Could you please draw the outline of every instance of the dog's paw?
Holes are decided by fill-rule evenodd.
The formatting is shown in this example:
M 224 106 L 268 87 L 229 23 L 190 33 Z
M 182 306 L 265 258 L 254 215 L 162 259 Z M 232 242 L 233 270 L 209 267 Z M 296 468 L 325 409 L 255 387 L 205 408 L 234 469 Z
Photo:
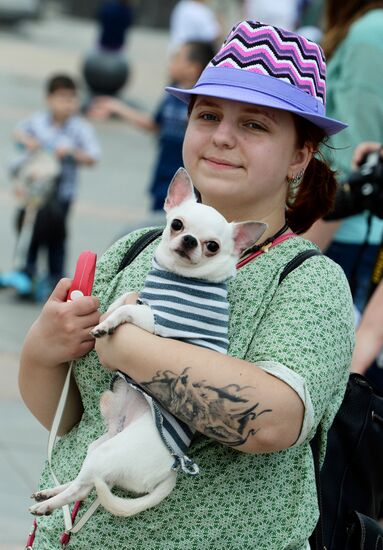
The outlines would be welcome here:
M 91 335 L 95 338 L 100 338 L 106 335 L 112 335 L 115 331 L 116 327 L 114 326 L 102 326 L 100 325 L 96 327 L 91 331 Z
M 49 515 L 52 513 L 52 509 L 48 505 L 39 503 L 34 505 L 29 508 L 29 511 L 32 515 L 37 516 Z
M 89 332 L 95 338 L 100 338 L 106 335 L 107 333 L 107 331 L 101 328 L 98 327 L 100 326 L 97 326 Z
M 31 499 L 33 499 L 37 502 L 41 502 L 48 499 L 49 497 L 43 491 L 40 491 L 36 492 L 31 495 Z

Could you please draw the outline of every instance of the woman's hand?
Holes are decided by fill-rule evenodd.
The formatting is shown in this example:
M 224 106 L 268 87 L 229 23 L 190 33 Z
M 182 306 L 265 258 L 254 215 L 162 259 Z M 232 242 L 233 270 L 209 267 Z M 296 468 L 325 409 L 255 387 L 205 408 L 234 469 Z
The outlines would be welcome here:
M 98 311 L 99 302 L 97 298 L 93 296 L 82 297 L 75 301 L 71 302 L 66 301 L 71 284 L 71 279 L 61 279 L 52 293 L 38 318 L 32 326 L 27 335 L 23 346 L 20 359 L 19 382 L 20 392 L 25 403 L 34 415 L 46 428 L 50 429 L 68 370 L 70 361 L 86 354 L 94 347 L 94 341 L 89 332 L 98 323 L 100 315 Z M 60 424 L 59 435 L 67 432 L 80 420 L 83 410 L 81 397 L 75 381 L 72 377 L 64 413 Z
M 98 310 L 99 300 L 93 296 L 86 296 L 72 302 L 66 302 L 67 294 L 71 285 L 71 279 L 61 279 L 54 290 L 43 308 L 41 313 L 28 334 L 26 342 L 33 341 L 33 346 L 39 355 L 39 361 L 41 365 L 51 366 L 77 359 L 90 351 L 94 346 L 94 341 L 89 332 L 99 322 L 100 314 Z

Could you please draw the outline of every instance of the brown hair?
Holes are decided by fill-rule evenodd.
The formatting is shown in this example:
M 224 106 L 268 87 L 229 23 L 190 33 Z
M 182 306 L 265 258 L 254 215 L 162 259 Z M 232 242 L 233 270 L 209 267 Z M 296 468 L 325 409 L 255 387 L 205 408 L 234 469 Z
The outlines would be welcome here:
M 383 1 L 373 0 L 327 0 L 325 11 L 325 32 L 322 41 L 322 48 L 328 61 L 337 47 L 346 37 L 350 27 L 353 23 L 367 12 L 373 9 L 379 8 L 383 8 Z
M 66 90 L 73 91 L 75 94 L 77 91 L 77 84 L 73 78 L 65 74 L 56 74 L 49 78 L 46 85 L 46 94 L 49 95 L 56 93 L 57 91 Z
M 297 143 L 298 147 L 303 147 L 306 143 L 311 146 L 314 154 L 305 171 L 302 179 L 296 189 L 291 189 L 286 200 L 286 220 L 290 227 L 295 233 L 300 234 L 308 230 L 314 222 L 326 215 L 332 208 L 335 197 L 337 182 L 335 176 L 335 172 L 331 169 L 318 150 L 320 144 L 324 143 L 327 137 L 324 131 L 302 117 L 294 115 L 295 124 L 297 135 Z

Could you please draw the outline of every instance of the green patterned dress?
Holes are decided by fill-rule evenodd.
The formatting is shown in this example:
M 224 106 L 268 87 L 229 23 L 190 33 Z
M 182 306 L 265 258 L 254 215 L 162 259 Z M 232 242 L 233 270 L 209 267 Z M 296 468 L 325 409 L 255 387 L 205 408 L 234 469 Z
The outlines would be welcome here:
M 189 453 L 199 465 L 201 472 L 197 478 L 179 474 L 176 488 L 159 506 L 131 518 L 114 517 L 100 507 L 82 529 L 72 536 L 69 548 L 80 550 L 306 550 L 308 537 L 315 525 L 318 515 L 312 457 L 309 442 L 319 422 L 326 431 L 330 425 L 344 394 L 354 341 L 352 302 L 347 282 L 340 268 L 325 256 L 317 256 L 307 260 L 278 285 L 279 275 L 287 263 L 301 251 L 314 245 L 297 236 L 279 244 L 238 271 L 236 278 L 229 283 L 230 316 L 229 335 L 229 354 L 253 362 L 296 387 L 307 407 L 301 435 L 296 444 L 287 450 L 263 455 L 245 454 L 216 443 L 200 435 L 196 436 Z M 109 385 L 111 374 L 101 366 L 94 351 L 76 362 L 75 375 L 84 405 L 84 414 L 79 424 L 57 442 L 53 458 L 53 467 L 58 479 L 64 483 L 77 475 L 89 444 L 103 433 L 104 429 L 98 405 L 100 395 Z M 107 251 L 98 263 L 94 292 L 100 298 L 102 312 L 123 291 L 140 289 L 150 265 L 155 243 L 143 251 L 133 264 L 117 275 L 118 267 L 125 252 L 141 231 L 120 240 Z M 61 509 L 50 516 L 39 518 L 34 550 L 59 550 L 63 521 Z M 54 485 L 46 466 L 39 486 L 45 487 Z M 80 508 L 79 517 L 96 496 L 93 492 Z

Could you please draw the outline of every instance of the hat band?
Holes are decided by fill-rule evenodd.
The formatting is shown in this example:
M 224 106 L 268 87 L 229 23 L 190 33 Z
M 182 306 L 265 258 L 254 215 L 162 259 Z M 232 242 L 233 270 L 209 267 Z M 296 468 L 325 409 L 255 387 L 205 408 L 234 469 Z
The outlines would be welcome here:
M 325 108 L 323 104 L 320 100 L 301 90 L 296 86 L 288 83 L 278 78 L 251 71 L 247 71 L 240 69 L 225 67 L 213 67 L 209 66 L 203 72 L 194 87 L 193 92 L 203 95 L 203 87 L 214 84 L 245 89 L 251 92 L 260 92 L 285 102 L 304 112 L 310 111 L 321 116 L 325 116 Z

